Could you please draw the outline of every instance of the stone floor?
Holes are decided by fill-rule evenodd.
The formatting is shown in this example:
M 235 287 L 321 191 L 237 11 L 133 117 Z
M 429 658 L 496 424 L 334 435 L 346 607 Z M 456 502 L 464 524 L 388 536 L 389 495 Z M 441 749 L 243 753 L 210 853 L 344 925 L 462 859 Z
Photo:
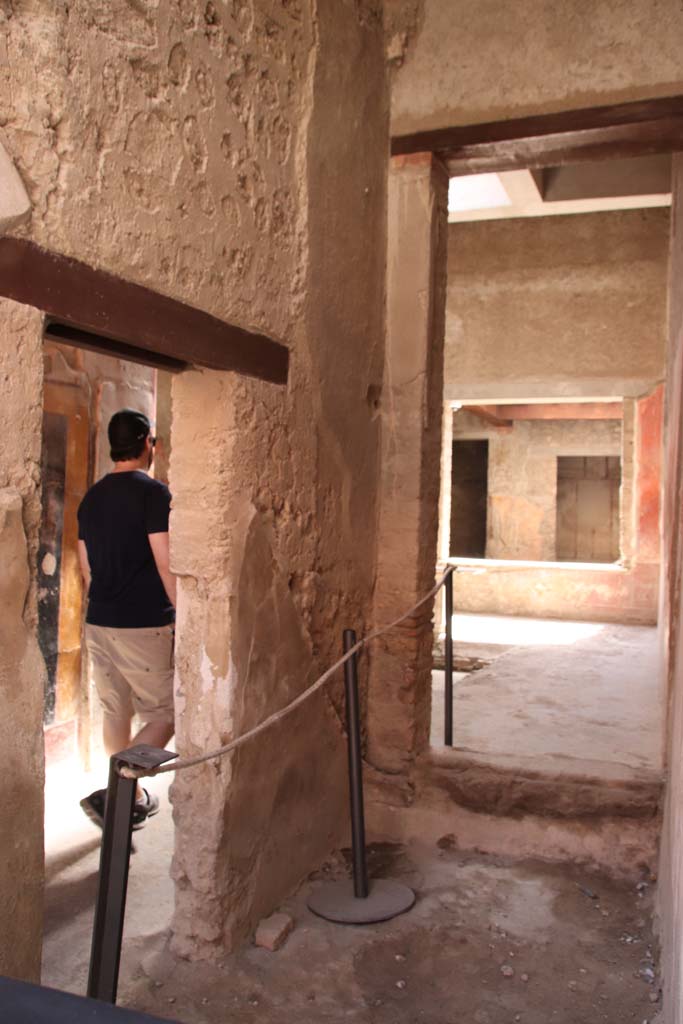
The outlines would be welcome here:
M 216 965 L 175 962 L 167 950 L 173 895 L 169 874 L 173 844 L 172 818 L 163 776 L 149 784 L 162 798 L 162 812 L 136 836 L 137 851 L 131 863 L 119 1002 L 183 1024 L 361 1021 L 370 1024 L 616 1024 L 654 1022 L 659 1008 L 655 953 L 650 927 L 652 898 L 650 875 L 620 883 L 585 867 L 465 853 L 445 826 L 439 840 L 373 845 L 369 863 L 375 876 L 399 878 L 417 891 L 415 909 L 390 923 L 361 928 L 332 925 L 312 915 L 305 903 L 312 886 L 347 873 L 347 855 L 339 854 L 282 906 L 297 923 L 285 946 L 275 954 L 250 945 Z M 491 666 L 458 677 L 455 705 L 456 741 L 464 749 L 510 763 L 552 764 L 556 776 L 588 761 L 606 771 L 641 773 L 660 770 L 661 711 L 656 670 L 654 631 L 645 628 L 552 623 L 544 631 L 536 620 L 505 620 L 493 645 L 490 619 L 457 616 L 458 653 L 485 656 Z M 68 766 L 50 774 L 46 795 L 46 850 L 47 872 L 43 984 L 81 994 L 85 993 L 99 854 L 99 834 L 77 807 L 80 797 L 102 783 L 104 767 L 89 779 Z
M 282 907 L 292 915 L 297 925 L 284 947 L 274 954 L 251 946 L 217 964 L 191 964 L 174 960 L 167 951 L 165 933 L 128 936 L 121 978 L 119 1003 L 186 1024 L 228 1024 L 233 1021 L 269 1024 L 357 1021 L 372 1024 L 564 1024 L 652 1022 L 658 1009 L 659 992 L 650 926 L 651 892 L 647 883 L 629 887 L 574 869 L 533 862 L 511 864 L 499 859 L 458 854 L 445 839 L 439 848 L 387 846 L 371 848 L 371 869 L 384 877 L 396 877 L 415 888 L 418 899 L 413 911 L 386 924 L 362 927 L 335 926 L 311 915 L 305 897 L 321 878 L 336 878 L 348 872 L 344 856 L 331 861 L 317 879 L 308 882 Z
M 90 776 L 83 775 L 75 766 L 66 764 L 59 770 L 49 771 L 46 789 L 46 883 L 42 972 L 42 984 L 82 995 L 86 989 L 99 861 L 100 833 L 79 808 L 79 799 L 106 782 L 106 764 L 100 765 L 100 771 Z M 145 784 L 161 797 L 161 812 L 135 835 L 136 854 L 131 857 L 126 915 L 125 938 L 144 942 L 155 938 L 169 927 L 173 906 L 173 888 L 169 875 L 173 846 L 173 824 L 167 792 L 170 775 L 163 775 Z
M 481 657 L 491 664 L 473 673 L 455 673 L 454 740 L 456 750 L 514 767 L 532 764 L 535 769 L 572 773 L 589 770 L 607 777 L 637 777 L 661 773 L 663 753 L 663 692 L 658 673 L 658 640 L 656 628 L 459 614 L 454 617 L 455 656 Z M 443 747 L 443 672 L 434 672 L 431 745 Z
M 172 842 L 172 821 L 167 801 L 159 815 L 137 837 L 138 851 L 132 859 L 118 1003 L 185 1024 L 272 1024 L 356 1021 L 377 1024 L 561 1024 L 654 1022 L 659 1005 L 656 953 L 651 932 L 652 880 L 621 884 L 586 869 L 531 860 L 519 862 L 458 851 L 448 834 L 435 844 L 374 844 L 368 853 L 371 876 L 397 878 L 415 889 L 418 898 L 413 910 L 389 923 L 362 927 L 335 926 L 312 915 L 305 902 L 313 887 L 348 874 L 348 850 L 335 856 L 280 907 L 295 919 L 295 931 L 276 954 L 250 945 L 217 964 L 191 964 L 173 959 L 167 949 L 173 891 L 168 876 Z M 53 800 L 49 836 L 43 984 L 82 994 L 85 990 L 98 859 L 97 834 L 84 818 L 82 825 L 62 787 L 60 805 Z

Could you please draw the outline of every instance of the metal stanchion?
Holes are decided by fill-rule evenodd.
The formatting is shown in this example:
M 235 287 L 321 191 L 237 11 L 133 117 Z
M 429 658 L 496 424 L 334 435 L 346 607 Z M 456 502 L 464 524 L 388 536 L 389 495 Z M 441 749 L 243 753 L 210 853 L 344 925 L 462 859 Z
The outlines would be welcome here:
M 453 608 L 453 570 L 447 574 L 444 584 L 445 602 L 445 643 L 444 647 L 445 673 L 444 742 L 446 746 L 453 747 L 453 643 L 452 630 Z
M 118 773 L 121 766 L 150 769 L 177 757 L 176 753 L 145 745 L 139 745 L 111 756 L 100 859 L 99 882 L 93 931 L 87 993 L 89 997 L 113 1003 L 116 999 L 131 847 L 133 813 L 137 783 L 135 779 L 124 778 Z
M 409 887 L 392 880 L 368 879 L 365 843 L 360 712 L 356 653 L 344 664 L 345 676 L 352 842 L 353 880 L 326 883 L 314 890 L 308 900 L 308 907 L 317 915 L 332 922 L 346 924 L 369 924 L 388 920 L 410 909 L 415 901 L 415 894 Z M 357 643 L 354 630 L 344 630 L 343 646 L 345 654 Z

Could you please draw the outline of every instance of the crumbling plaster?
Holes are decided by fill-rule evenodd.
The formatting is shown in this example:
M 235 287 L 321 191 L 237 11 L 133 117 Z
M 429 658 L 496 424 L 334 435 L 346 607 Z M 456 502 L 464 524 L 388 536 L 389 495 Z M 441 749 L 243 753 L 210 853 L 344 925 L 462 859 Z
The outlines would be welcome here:
M 300 690 L 339 648 L 342 627 L 364 628 L 373 583 L 382 366 L 388 112 L 380 5 L 373 0 L 240 0 L 145 2 L 82 0 L 53 4 L 31 0 L 3 7 L 8 83 L 0 109 L 1 135 L 27 186 L 35 214 L 23 233 L 44 245 L 186 301 L 225 319 L 266 330 L 291 346 L 290 382 L 285 390 L 214 372 L 189 371 L 173 381 L 172 567 L 180 576 L 177 647 L 178 749 L 191 753 L 221 742 Z M 188 956 L 208 956 L 245 938 L 254 923 L 340 839 L 345 828 L 344 749 L 338 686 L 264 741 L 232 759 L 180 776 L 175 786 L 177 908 L 174 923 L 176 949 Z M 41 90 L 34 89 L 36 67 L 41 69 Z
M 382 451 L 378 565 L 373 614 L 378 625 L 390 622 L 411 608 L 432 586 L 436 556 L 443 373 L 443 348 L 446 283 L 447 177 L 445 167 L 429 153 L 392 159 L 389 180 L 389 218 L 387 288 L 387 336 L 384 395 L 382 405 Z M 400 802 L 411 798 L 410 772 L 417 753 L 428 743 L 431 675 L 432 607 L 427 603 L 372 646 L 368 710 L 368 757 L 374 778 Z
M 0 776 L 0 829 L 3 836 L 0 881 L 0 975 L 38 979 L 40 971 L 43 862 L 43 765 L 42 732 L 44 666 L 37 643 L 36 562 L 40 509 L 40 447 L 42 364 L 42 318 L 37 312 L 3 299 L 0 303 L 2 334 L 0 342 L 0 589 L 0 744 L 5 767 Z
M 295 163 L 302 194 L 291 248 L 281 254 L 297 283 L 290 380 L 286 392 L 221 374 L 186 374 L 174 381 L 171 486 L 175 496 L 173 560 L 182 575 L 178 651 L 181 746 L 194 750 L 220 743 L 283 705 L 338 656 L 343 626 L 364 630 L 373 584 L 383 329 L 386 151 L 382 141 L 388 112 L 381 58 L 381 24 L 371 6 L 359 9 L 352 4 L 321 4 L 312 25 L 317 44 L 307 92 L 300 98 L 307 131 L 300 139 Z M 180 841 L 174 867 L 178 890 L 174 945 L 184 955 L 210 955 L 243 939 L 256 922 L 346 832 L 346 790 L 339 681 L 327 697 L 317 698 L 262 741 L 256 741 L 231 760 L 179 779 L 174 791 Z M 196 787 L 202 791 L 201 814 L 209 823 L 201 838 L 197 834 Z M 362 63 L 369 70 L 360 82 L 353 69 Z M 353 131 L 353 147 L 339 127 L 344 123 Z M 375 241 L 358 251 L 359 234 Z M 197 442 L 206 456 L 197 463 Z
M 679 94 L 683 87 L 679 55 L 683 42 L 683 11 L 676 0 L 610 0 L 596 4 L 581 0 L 566 0 L 562 5 L 549 0 L 521 0 L 502 9 L 498 0 L 460 0 L 456 3 L 432 0 L 387 0 L 387 21 L 391 28 L 388 51 L 391 62 L 397 64 L 392 83 L 392 134 L 403 134 L 427 129 L 482 122 Z M 407 35 L 404 54 L 396 40 Z
M 668 714 L 666 801 L 660 851 L 660 878 L 657 903 L 662 950 L 661 968 L 664 985 L 664 1024 L 678 1024 L 683 1014 L 683 972 L 681 968 L 683 947 L 683 827 L 682 803 L 683 781 L 683 632 L 681 626 L 681 595 L 683 548 L 683 520 L 681 513 L 683 470 L 683 268 L 683 159 L 677 154 L 674 158 L 670 284 L 668 365 L 666 398 L 662 567 L 660 598 L 660 627 Z

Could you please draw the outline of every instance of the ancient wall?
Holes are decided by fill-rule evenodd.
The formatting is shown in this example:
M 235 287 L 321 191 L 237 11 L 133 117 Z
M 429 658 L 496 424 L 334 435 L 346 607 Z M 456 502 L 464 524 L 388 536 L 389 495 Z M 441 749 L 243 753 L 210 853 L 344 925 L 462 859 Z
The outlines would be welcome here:
M 657 903 L 662 947 L 661 969 L 664 986 L 664 1024 L 678 1024 L 683 1015 L 683 642 L 681 616 L 681 587 L 683 580 L 683 517 L 680 512 L 683 489 L 683 159 L 677 155 L 674 159 L 674 207 L 672 223 L 669 322 L 670 332 L 667 365 L 665 440 L 662 575 L 660 618 L 665 685 L 668 691 L 667 782 L 666 803 L 661 845 L 661 857 Z
M 659 517 L 662 452 L 662 422 L 663 386 L 659 385 L 651 393 L 636 401 L 628 399 L 623 404 L 624 417 L 621 424 L 620 563 L 615 565 L 573 566 L 569 563 L 547 564 L 530 559 L 530 564 L 516 564 L 509 554 L 492 555 L 467 568 L 464 560 L 456 560 L 464 566 L 456 575 L 454 586 L 455 604 L 461 611 L 648 624 L 657 623 L 660 553 Z M 537 502 L 521 518 L 523 539 L 540 554 L 550 554 L 554 527 L 546 488 Z M 538 494 L 539 466 L 541 478 L 551 469 L 542 447 L 530 464 L 535 473 L 531 481 Z M 446 532 L 442 525 L 440 568 L 446 563 Z M 449 486 L 448 478 L 449 468 L 444 459 L 442 466 L 442 489 Z M 614 454 L 619 448 L 612 436 L 609 447 Z M 506 535 L 511 534 L 510 524 L 502 524 Z M 567 448 L 565 454 L 580 454 L 579 450 Z
M 291 150 L 288 216 L 276 254 L 286 285 L 281 297 L 279 329 L 293 346 L 290 382 L 286 391 L 218 374 L 186 374 L 173 381 L 173 563 L 181 575 L 179 667 L 180 747 L 192 751 L 213 745 L 252 726 L 293 697 L 340 653 L 342 627 L 365 628 L 373 582 L 383 341 L 387 102 L 381 57 L 381 22 L 372 4 L 320 3 L 314 27 L 304 16 L 302 43 L 315 30 L 317 42 L 310 68 L 308 51 L 294 48 L 291 57 L 299 75 L 296 119 L 301 126 Z M 267 735 L 242 749 L 233 759 L 178 778 L 174 808 L 180 838 L 174 865 L 178 894 L 174 945 L 184 956 L 208 955 L 243 939 L 262 916 L 325 855 L 347 830 L 346 781 L 339 681 Z M 206 455 L 198 465 L 197 443 Z M 340 128 L 352 125 L 353 140 Z
M 40 974 L 42 914 L 43 844 L 43 763 L 42 730 L 44 666 L 37 643 L 36 561 L 40 518 L 40 455 L 42 364 L 42 317 L 35 311 L 4 300 L 0 304 L 0 562 L 3 566 L 0 582 L 0 743 L 4 764 L 0 779 L 0 825 L 3 855 L 0 859 L 0 948 L 0 974 L 37 980 Z
M 382 457 L 380 487 L 379 548 L 374 603 L 375 623 L 383 625 L 405 615 L 432 586 L 437 538 L 444 324 L 446 292 L 447 178 L 444 166 L 431 153 L 392 158 L 389 177 L 389 226 L 387 252 L 387 336 L 382 403 Z M 431 683 L 432 609 L 430 602 L 415 609 L 414 613 L 372 645 L 368 702 L 368 735 L 367 758 L 383 799 L 409 801 L 412 791 L 407 776 L 418 754 L 428 742 Z
M 369 605 L 374 567 L 378 438 L 377 406 L 381 395 L 388 110 L 380 7 L 371 0 L 247 0 L 152 3 L 79 0 L 67 5 L 30 0 L 3 16 L 11 81 L 0 99 L 2 137 L 28 188 L 35 213 L 24 233 L 41 244 L 171 295 L 233 322 L 267 331 L 292 347 L 292 369 L 287 389 L 245 382 L 230 374 L 190 371 L 173 381 L 172 564 L 181 577 L 178 624 L 178 747 L 185 752 L 206 748 L 241 730 L 300 690 L 338 648 L 342 626 L 362 627 Z M 335 700 L 321 697 L 269 738 L 232 759 L 182 777 L 175 788 L 177 909 L 176 946 L 189 955 L 204 955 L 240 939 L 340 837 L 345 796 L 343 734 Z
M 503 17 L 498 0 L 459 0 L 456 4 L 435 0 L 387 0 L 388 56 L 395 68 L 392 85 L 392 134 L 401 134 L 441 127 L 482 122 L 679 94 L 683 88 L 679 55 L 683 42 L 683 11 L 676 0 L 612 0 L 608 3 L 588 4 L 581 0 L 568 0 L 560 5 L 550 0 L 522 0 L 506 8 Z
M 579 569 L 526 568 L 521 574 L 505 566 L 459 577 L 456 582 L 457 600 L 468 611 L 601 618 L 611 621 L 656 622 L 658 571 L 657 483 L 651 477 L 659 472 L 661 443 L 661 390 L 656 386 L 664 377 L 665 329 L 669 215 L 666 209 L 454 224 L 449 225 L 449 281 L 446 328 L 445 401 L 488 402 L 505 400 L 625 397 L 622 448 L 622 524 L 621 549 L 626 568 L 580 574 Z M 536 516 L 534 559 L 547 559 L 554 544 L 554 519 L 547 504 Z M 449 469 L 445 460 L 442 469 L 442 516 L 453 514 L 443 494 Z M 446 558 L 446 534 L 443 528 L 439 556 Z M 487 552 L 507 559 L 504 545 Z
M 449 226 L 449 282 L 446 329 L 445 399 L 476 400 L 642 395 L 664 377 L 664 364 L 669 215 L 668 209 L 645 210 L 453 224 Z
M 453 439 L 487 439 L 489 447 L 487 530 L 486 558 L 556 561 L 556 537 L 558 456 L 592 455 L 621 456 L 621 421 L 557 420 L 516 421 L 511 428 L 495 428 L 463 409 L 454 414 Z M 451 517 L 457 516 L 459 510 L 452 504 Z

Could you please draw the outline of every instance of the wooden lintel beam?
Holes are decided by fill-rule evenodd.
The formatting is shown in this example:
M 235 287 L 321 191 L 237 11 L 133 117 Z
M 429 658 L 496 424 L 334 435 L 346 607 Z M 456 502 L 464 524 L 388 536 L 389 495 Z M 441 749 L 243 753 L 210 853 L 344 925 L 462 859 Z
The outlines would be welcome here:
M 48 321 L 45 327 L 45 338 L 63 344 L 67 344 L 138 364 L 149 366 L 172 373 L 178 373 L 188 368 L 190 364 L 173 358 L 110 339 L 100 335 L 85 331 L 57 322 Z
M 391 146 L 393 156 L 422 152 L 432 152 L 445 162 L 451 175 L 458 175 L 526 168 L 531 169 L 587 161 L 621 158 L 680 150 L 683 146 L 683 95 L 604 107 L 597 107 L 510 120 L 453 127 L 394 137 Z
M 587 403 L 577 402 L 573 403 L 558 403 L 499 405 L 492 407 L 500 418 L 505 416 L 512 420 L 621 420 L 623 416 L 623 407 L 621 402 Z
M 68 257 L 48 251 L 27 240 L 10 237 L 0 238 L 0 295 L 39 308 L 64 329 L 71 328 L 90 336 L 118 344 L 130 360 L 134 350 L 140 358 L 136 361 L 151 362 L 154 355 L 176 366 L 192 364 L 220 370 L 229 370 L 277 384 L 287 383 L 289 354 L 287 347 L 271 338 L 225 322 L 201 310 Z
M 504 418 L 499 415 L 497 406 L 486 406 L 469 405 L 462 406 L 462 410 L 472 414 L 489 424 L 497 428 L 511 429 L 513 425 L 511 418 Z

